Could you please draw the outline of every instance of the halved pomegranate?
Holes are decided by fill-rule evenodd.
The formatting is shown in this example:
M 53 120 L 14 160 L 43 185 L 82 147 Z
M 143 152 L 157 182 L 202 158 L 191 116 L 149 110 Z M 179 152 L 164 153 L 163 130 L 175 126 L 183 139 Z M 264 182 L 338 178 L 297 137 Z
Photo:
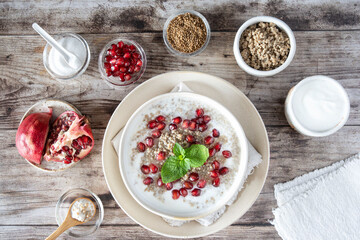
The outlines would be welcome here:
M 72 111 L 67 111 L 63 113 L 56 119 L 51 128 L 46 145 L 44 159 L 48 161 L 65 162 L 63 163 L 68 164 L 73 161 L 76 162 L 88 155 L 92 149 L 94 145 L 94 140 L 90 126 L 89 122 L 85 116 L 79 116 L 76 112 Z

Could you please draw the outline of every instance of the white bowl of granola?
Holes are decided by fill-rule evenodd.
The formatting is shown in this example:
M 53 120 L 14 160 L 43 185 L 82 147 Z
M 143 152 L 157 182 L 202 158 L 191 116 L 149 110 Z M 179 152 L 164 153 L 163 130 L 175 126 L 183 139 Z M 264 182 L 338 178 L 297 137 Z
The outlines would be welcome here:
M 134 199 L 147 210 L 166 218 L 181 220 L 191 220 L 201 218 L 218 210 L 226 204 L 238 191 L 241 183 L 244 179 L 248 160 L 247 139 L 240 124 L 228 109 L 217 102 L 209 98 L 198 94 L 186 92 L 178 92 L 164 94 L 156 97 L 143 104 L 131 117 L 126 125 L 120 142 L 119 161 L 120 171 L 126 187 Z
M 280 19 L 268 16 L 259 16 L 247 20 L 239 29 L 235 37 L 233 49 L 235 58 L 240 68 L 252 76 L 262 77 L 272 76 L 282 71 L 291 63 L 296 51 L 296 43 L 294 34 L 288 25 Z

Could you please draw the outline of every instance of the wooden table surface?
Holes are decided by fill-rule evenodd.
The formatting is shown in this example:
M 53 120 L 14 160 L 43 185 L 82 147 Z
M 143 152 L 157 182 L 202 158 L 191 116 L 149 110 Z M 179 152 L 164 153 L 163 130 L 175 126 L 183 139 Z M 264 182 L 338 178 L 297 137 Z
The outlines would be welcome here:
M 71 188 L 82 187 L 90 189 L 99 195 L 105 207 L 105 216 L 101 228 L 89 238 L 98 239 L 118 238 L 125 239 L 162 239 L 162 237 L 144 229 L 133 221 L 117 206 L 108 189 L 103 174 L 101 160 L 101 143 L 107 123 L 113 111 L 121 101 L 132 89 L 153 76 L 170 71 L 182 70 L 199 71 L 215 75 L 225 79 L 244 92 L 257 108 L 266 125 L 271 147 L 271 160 L 267 181 L 258 199 L 247 213 L 227 228 L 208 237 L 232 239 L 267 239 L 280 238 L 268 220 L 274 218 L 271 211 L 276 205 L 273 192 L 274 184 L 290 180 L 295 177 L 345 158 L 360 151 L 360 4 L 358 0 L 333 2 L 304 0 L 300 1 L 236 1 L 232 0 L 216 1 L 207 0 L 191 1 L 170 1 L 164 0 L 151 2 L 142 0 L 124 1 L 58 1 L 40 0 L 31 2 L 26 0 L 9 1 L 1 0 L 0 5 L 0 146 L 0 239 L 43 239 L 57 227 L 54 212 L 56 201 L 62 193 Z M 45 98 L 56 98 L 70 102 L 91 119 L 95 141 L 95 146 L 91 154 L 79 164 L 67 171 L 53 174 L 41 172 L 32 167 L 19 155 L 15 146 L 15 135 L 20 120 L 26 110 L 33 104 Z M 345 87 L 351 102 L 350 119 L 342 129 L 329 137 L 315 138 L 301 136 L 288 126 L 284 113 L 284 101 L 289 89 L 302 79 L 315 74 L 327 75 L 337 80 Z M 284 20 L 294 32 L 297 43 L 295 58 L 287 69 L 273 77 L 259 78 L 248 75 L 237 66 L 232 50 L 235 33 L 242 23 L 248 19 L 260 15 L 270 15 Z M 92 55 L 90 64 L 85 74 L 73 81 L 59 82 L 51 78 L 43 66 L 42 55 L 45 42 L 30 26 L 34 21 L 53 34 L 67 32 L 80 33 L 89 43 Z M 119 37 L 126 37 L 137 40 L 145 49 L 148 59 L 148 66 L 141 80 L 127 90 L 115 90 L 108 87 L 100 77 L 97 65 L 98 53 L 108 41 Z M 206 50 L 196 57 L 186 58 L 175 57 L 168 53 L 162 39 L 162 28 L 167 17 L 173 12 L 180 9 L 193 9 L 202 13 L 209 21 L 212 32 L 211 40 Z

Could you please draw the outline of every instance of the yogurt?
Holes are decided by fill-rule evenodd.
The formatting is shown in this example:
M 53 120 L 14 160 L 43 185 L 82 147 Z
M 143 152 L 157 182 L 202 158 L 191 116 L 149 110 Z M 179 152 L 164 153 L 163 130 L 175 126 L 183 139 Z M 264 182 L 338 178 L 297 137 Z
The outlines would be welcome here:
M 302 134 L 310 136 L 326 136 L 335 132 L 345 124 L 349 115 L 350 105 L 348 96 L 344 88 L 335 80 L 324 76 L 313 76 L 303 80 L 290 90 L 285 103 L 285 112 L 289 124 Z
M 90 200 L 86 198 L 80 198 L 72 205 L 71 212 L 71 217 L 81 222 L 86 222 L 92 218 L 95 214 L 95 210 L 96 211 L 94 203 Z

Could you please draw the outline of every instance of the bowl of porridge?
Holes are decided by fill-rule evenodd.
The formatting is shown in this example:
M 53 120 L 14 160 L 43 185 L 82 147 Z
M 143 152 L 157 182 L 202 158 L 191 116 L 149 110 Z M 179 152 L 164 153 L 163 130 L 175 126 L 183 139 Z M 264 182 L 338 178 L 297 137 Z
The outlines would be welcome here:
M 191 220 L 203 217 L 217 211 L 236 195 L 244 178 L 248 160 L 247 140 L 242 127 L 230 111 L 217 102 L 209 98 L 198 94 L 187 92 L 177 92 L 160 95 L 148 101 L 135 111 L 124 127 L 119 149 L 119 165 L 121 174 L 126 187 L 134 199 L 146 209 L 162 217 L 180 220 Z
M 249 74 L 258 77 L 263 77 L 272 76 L 282 71 L 291 63 L 296 51 L 296 42 L 293 32 L 287 24 L 281 20 L 273 17 L 265 16 L 259 16 L 247 20 L 239 29 L 235 37 L 233 49 L 236 60 L 240 68 Z

